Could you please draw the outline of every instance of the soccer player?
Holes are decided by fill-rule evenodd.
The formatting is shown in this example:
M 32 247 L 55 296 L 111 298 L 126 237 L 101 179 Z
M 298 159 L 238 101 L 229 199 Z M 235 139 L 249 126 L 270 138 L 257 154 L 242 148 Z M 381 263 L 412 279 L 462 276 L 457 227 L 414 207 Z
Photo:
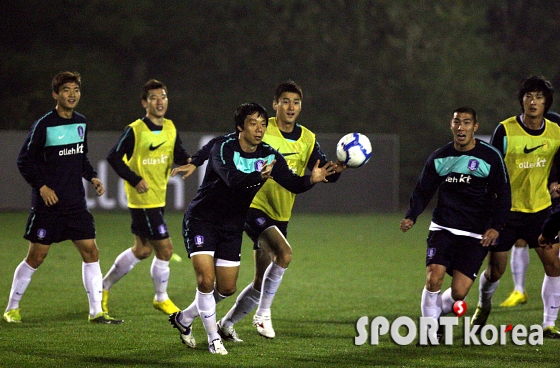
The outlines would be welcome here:
M 488 252 L 490 246 L 495 243 L 506 220 L 511 204 L 511 196 L 508 175 L 501 154 L 492 146 L 474 137 L 479 126 L 475 110 L 469 107 L 460 107 L 454 111 L 450 126 L 453 134 L 453 141 L 435 151 L 428 159 L 410 198 L 410 205 L 400 225 L 400 229 L 405 232 L 411 229 L 434 195 L 438 190 L 438 202 L 433 212 L 427 240 L 426 263 L 426 281 L 421 300 L 421 308 L 422 316 L 436 319 L 452 311 L 455 301 L 465 299 Z M 441 293 L 441 287 L 446 273 L 452 277 L 451 287 Z
M 234 305 L 218 323 L 220 335 L 223 339 L 238 342 L 242 342 L 233 326 L 257 307 L 259 307 L 253 318 L 253 323 L 260 335 L 269 338 L 275 338 L 275 333 L 271 320 L 271 305 L 284 273 L 292 258 L 292 248 L 286 239 L 288 224 L 296 195 L 280 185 L 272 179 L 267 181 L 255 196 L 249 210 L 245 225 L 245 231 L 254 243 L 255 276 L 253 281 L 242 290 Z M 311 170 L 318 159 L 321 166 L 328 162 L 313 132 L 296 122 L 302 108 L 303 94 L 301 87 L 291 80 L 279 84 L 276 88 L 273 99 L 273 108 L 276 112 L 276 117 L 269 118 L 268 127 L 263 139 L 264 142 L 278 149 L 294 172 L 299 175 L 303 175 L 307 169 Z M 223 140 L 235 133 L 221 137 L 215 138 L 195 154 L 184 178 L 188 176 L 207 159 L 210 150 L 215 143 Z M 329 183 L 336 182 L 345 166 L 337 160 L 335 169 L 336 173 L 329 177 Z M 196 307 L 192 306 L 185 311 L 193 320 L 197 315 Z M 274 225 L 281 233 L 270 230 Z
M 146 112 L 145 116 L 128 125 L 120 138 L 110 151 L 107 160 L 119 176 L 125 180 L 125 189 L 132 221 L 131 230 L 134 236 L 134 245 L 120 254 L 103 280 L 103 295 L 102 304 L 104 312 L 108 311 L 108 297 L 110 288 L 129 272 L 136 264 L 150 256 L 153 250 L 155 254 L 150 271 L 155 291 L 153 306 L 168 315 L 180 310 L 170 299 L 167 292 L 168 282 L 170 272 L 169 263 L 173 253 L 173 246 L 164 217 L 167 186 L 173 163 L 184 166 L 190 161 L 190 157 L 184 149 L 179 135 L 173 122 L 165 117 L 168 106 L 168 88 L 161 82 L 152 78 L 143 87 L 141 99 L 142 105 Z
M 520 304 L 526 304 L 528 297 L 525 288 L 526 275 L 530 261 L 528 246 L 526 241 L 522 239 L 518 239 L 512 248 L 510 256 L 510 266 L 514 285 L 514 289 L 505 301 L 500 304 L 500 307 L 514 307 Z M 549 190 L 551 197 L 551 208 L 554 209 L 560 204 L 560 196 L 555 189 L 558 185 L 558 174 L 555 166 L 553 164 L 549 177 Z M 543 117 L 557 124 L 560 124 L 560 114 L 549 110 Z
M 548 185 L 549 174 L 553 165 L 558 168 L 560 164 L 558 150 L 560 143 L 560 127 L 543 117 L 553 103 L 553 88 L 550 82 L 543 77 L 534 75 L 522 81 L 518 93 L 518 99 L 521 106 L 522 114 L 508 118 L 500 123 L 494 131 L 491 142 L 503 155 L 511 182 L 512 205 L 508 220 L 500 236 L 498 244 L 490 249 L 487 268 L 480 277 L 478 306 L 471 321 L 472 325 L 485 325 L 492 308 L 492 297 L 507 266 L 508 252 L 515 242 L 521 239 L 537 252 L 545 271 L 542 289 L 542 297 L 544 305 L 544 317 L 543 328 L 544 338 L 560 338 L 560 331 L 554 326 L 558 311 L 554 299 L 560 295 L 560 263 L 558 259 L 558 249 L 539 247 L 538 239 L 543 224 L 550 212 L 551 200 Z M 510 298 L 516 297 L 519 302 L 525 302 L 527 298 L 526 294 L 514 291 Z
M 216 325 L 216 301 L 235 293 L 239 268 L 243 229 L 248 210 L 254 196 L 265 183 L 272 178 L 282 186 L 294 193 L 301 193 L 311 188 L 315 183 L 327 181 L 326 177 L 334 172 L 334 164 L 328 163 L 320 168 L 317 160 L 310 175 L 301 176 L 294 174 L 281 154 L 270 146 L 262 142 L 268 123 L 268 115 L 265 108 L 255 103 L 247 103 L 238 107 L 234 116 L 235 126 L 238 136 L 230 137 L 212 147 L 203 182 L 194 198 L 185 212 L 183 227 L 185 244 L 189 256 L 192 260 L 197 280 L 197 291 L 194 301 L 208 336 L 209 351 L 214 354 L 227 354 Z M 182 343 L 195 348 L 196 344 L 190 327 L 194 318 L 186 311 L 171 314 L 169 319 L 171 324 L 180 331 Z M 185 166 L 172 170 L 176 173 L 185 171 Z M 276 226 L 271 226 L 270 231 L 280 234 Z
M 33 124 L 18 156 L 17 163 L 19 171 L 32 188 L 32 205 L 24 236 L 29 242 L 29 249 L 26 257 L 18 266 L 15 271 L 7 307 L 3 316 L 4 321 L 11 323 L 22 321 L 19 305 L 20 301 L 28 286 L 34 273 L 43 262 L 49 251 L 51 244 L 68 240 L 72 241 L 82 257 L 82 276 L 89 303 L 89 321 L 93 323 L 112 324 L 119 324 L 123 321 L 111 317 L 101 309 L 101 301 L 102 290 L 101 283 L 102 275 L 99 263 L 97 245 L 95 239 L 95 220 L 86 207 L 85 191 L 82 178 L 92 183 L 98 197 L 104 193 L 104 188 L 88 159 L 87 128 L 86 118 L 75 111 L 81 97 L 81 76 L 75 72 L 61 72 L 52 79 L 52 94 L 57 106 Z

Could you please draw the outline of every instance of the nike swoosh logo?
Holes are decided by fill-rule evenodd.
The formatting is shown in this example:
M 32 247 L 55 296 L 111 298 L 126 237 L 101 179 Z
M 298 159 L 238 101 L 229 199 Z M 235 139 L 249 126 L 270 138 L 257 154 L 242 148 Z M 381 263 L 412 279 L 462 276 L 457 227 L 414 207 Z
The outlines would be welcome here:
M 298 152 L 294 152 L 282 153 L 280 152 L 280 148 L 277 149 L 277 150 L 281 155 L 285 157 L 298 154 Z
M 64 135 L 60 136 L 58 136 L 58 139 L 60 139 L 64 138 Z
M 153 151 L 154 150 L 155 150 L 161 146 L 165 143 L 165 141 L 156 146 L 153 146 L 153 142 L 151 145 L 150 143 L 149 150 Z
M 543 146 L 545 145 L 543 144 L 540 145 L 532 148 L 527 148 L 527 146 L 525 146 L 524 151 L 525 155 L 526 154 L 530 153 Z

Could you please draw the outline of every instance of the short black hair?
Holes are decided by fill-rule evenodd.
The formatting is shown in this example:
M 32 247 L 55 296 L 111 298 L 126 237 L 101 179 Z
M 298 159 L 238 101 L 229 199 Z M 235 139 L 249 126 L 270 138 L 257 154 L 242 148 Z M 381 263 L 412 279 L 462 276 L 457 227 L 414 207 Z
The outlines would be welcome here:
M 466 113 L 471 114 L 475 123 L 478 123 L 477 118 L 477 114 L 475 110 L 471 107 L 467 106 L 461 106 L 463 107 L 456 108 L 453 112 L 453 114 L 458 113 Z
M 518 99 L 521 106 L 522 112 L 524 112 L 523 101 L 525 94 L 532 92 L 542 92 L 545 98 L 545 114 L 549 110 L 553 102 L 554 89 L 550 81 L 547 80 L 544 76 L 540 75 L 533 75 L 521 81 L 520 87 L 518 93 Z
M 71 82 L 76 83 L 81 89 L 81 75 L 77 72 L 64 71 L 59 73 L 53 78 L 51 86 L 53 92 L 58 93 L 61 87 L 65 84 Z
M 274 101 L 277 102 L 282 94 L 286 92 L 290 92 L 295 93 L 299 95 L 301 100 L 303 100 L 303 93 L 301 87 L 293 81 L 291 80 L 286 81 L 288 82 L 281 83 L 277 86 L 275 92 L 274 97 Z
M 244 128 L 244 122 L 247 116 L 253 115 L 254 113 L 258 113 L 258 116 L 264 118 L 267 125 L 268 125 L 268 114 L 265 108 L 261 105 L 252 101 L 251 103 L 245 103 L 240 105 L 236 110 L 234 115 L 235 127 L 236 131 L 238 131 L 237 127 L 240 127 L 242 131 Z
M 141 95 L 142 100 L 147 101 L 148 95 L 149 90 L 160 89 L 164 89 L 166 93 L 168 93 L 167 88 L 165 84 L 155 79 L 152 79 L 145 83 L 143 87 L 142 92 L 142 97 Z

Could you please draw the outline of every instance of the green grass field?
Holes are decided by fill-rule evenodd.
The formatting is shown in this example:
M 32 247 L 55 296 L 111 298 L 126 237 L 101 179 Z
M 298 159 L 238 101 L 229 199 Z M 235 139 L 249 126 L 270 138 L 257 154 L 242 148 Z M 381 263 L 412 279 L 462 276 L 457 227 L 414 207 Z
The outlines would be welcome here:
M 546 340 L 542 346 L 515 346 L 510 342 L 505 346 L 463 346 L 462 329 L 456 328 L 453 346 L 424 347 L 398 346 L 387 336 L 382 337 L 379 345 L 354 346 L 355 324 L 360 316 L 384 316 L 391 320 L 402 315 L 417 319 L 420 312 L 420 298 L 425 278 L 424 255 L 429 215 L 427 211 L 412 230 L 405 234 L 399 231 L 400 215 L 295 215 L 291 221 L 289 239 L 294 249 L 294 257 L 273 305 L 273 320 L 277 337 L 271 341 L 260 337 L 251 325 L 251 316 L 235 326 L 244 343 L 225 343 L 230 354 L 223 356 L 210 355 L 205 345 L 206 335 L 199 319 L 193 324 L 199 347 L 190 350 L 180 343 L 179 333 L 168 324 L 167 317 L 152 308 L 153 288 L 149 272 L 151 259 L 142 262 L 110 290 L 110 314 L 125 319 L 124 325 L 92 325 L 87 322 L 87 301 L 81 278 L 81 258 L 70 242 L 55 244 L 45 262 L 37 271 L 20 305 L 24 322 L 19 324 L 0 323 L 0 367 L 355 367 L 559 367 L 560 341 Z M 0 281 L 0 307 L 3 311 L 8 298 L 14 269 L 26 255 L 27 243 L 22 237 L 27 213 L 0 213 L 0 267 L 3 275 Z M 488 322 L 495 325 L 540 324 L 542 320 L 542 303 L 540 295 L 543 272 L 537 256 L 532 252 L 528 279 L 529 303 L 512 309 L 495 308 Z M 128 213 L 111 214 L 95 212 L 102 272 L 107 272 L 116 256 L 131 244 Z M 172 262 L 169 295 L 181 309 L 193 300 L 196 286 L 192 269 L 180 236 L 181 214 L 168 213 L 167 218 L 177 253 L 184 258 L 182 262 Z M 238 290 L 249 284 L 253 274 L 252 248 L 245 237 Z M 495 296 L 495 306 L 506 298 L 513 286 L 508 269 Z M 474 312 L 478 291 L 476 282 L 467 301 L 469 317 Z M 218 304 L 218 317 L 222 317 L 235 301 L 235 295 Z

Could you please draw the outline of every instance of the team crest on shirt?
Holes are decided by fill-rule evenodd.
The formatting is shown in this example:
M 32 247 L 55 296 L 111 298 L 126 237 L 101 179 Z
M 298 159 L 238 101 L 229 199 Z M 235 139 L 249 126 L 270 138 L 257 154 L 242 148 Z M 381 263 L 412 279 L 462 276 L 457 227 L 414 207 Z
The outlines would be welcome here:
M 467 166 L 470 171 L 476 171 L 479 167 L 480 164 L 479 164 L 478 160 L 474 159 L 470 159 Z
M 194 238 L 195 245 L 199 247 L 201 247 L 204 243 L 204 236 L 200 235 L 196 235 Z
M 167 229 L 165 224 L 162 224 L 158 226 L 158 231 L 160 235 L 162 235 L 166 234 L 167 230 Z
M 77 131 L 80 138 L 82 139 L 84 138 L 84 134 L 85 132 L 84 127 L 80 125 L 80 126 L 77 127 Z
M 45 229 L 41 228 L 37 230 L 37 236 L 39 240 L 44 239 L 46 237 L 46 233 L 47 233 Z
M 255 163 L 255 171 L 259 171 L 260 172 L 264 166 L 265 165 L 265 161 L 263 160 L 257 160 Z

